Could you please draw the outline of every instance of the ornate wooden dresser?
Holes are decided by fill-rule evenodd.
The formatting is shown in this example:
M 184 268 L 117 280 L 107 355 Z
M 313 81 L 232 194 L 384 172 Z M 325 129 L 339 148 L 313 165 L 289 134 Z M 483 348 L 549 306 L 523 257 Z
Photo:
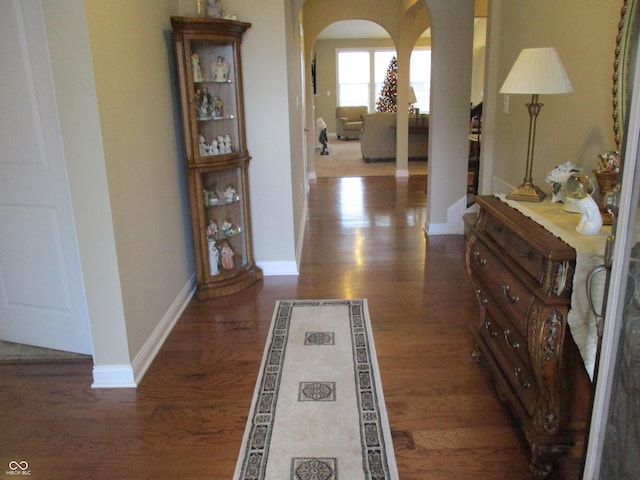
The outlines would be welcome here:
M 512 409 L 531 448 L 531 470 L 536 478 L 544 478 L 554 469 L 558 455 L 565 453 L 570 445 L 582 442 L 588 415 L 591 385 L 567 325 L 567 315 L 571 304 L 572 282 L 575 267 L 576 253 L 574 249 L 532 220 L 492 195 L 476 197 L 480 209 L 478 214 L 467 228 L 466 265 L 480 308 L 479 318 L 470 325 L 474 346 L 473 357 L 487 367 L 500 397 Z

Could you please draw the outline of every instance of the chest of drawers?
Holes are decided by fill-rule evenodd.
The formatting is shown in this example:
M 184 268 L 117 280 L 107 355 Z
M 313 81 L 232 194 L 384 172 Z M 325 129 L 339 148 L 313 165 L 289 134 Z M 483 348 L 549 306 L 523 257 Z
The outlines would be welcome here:
M 536 478 L 545 478 L 553 470 L 558 458 L 584 432 L 585 418 L 575 418 L 573 405 L 578 395 L 589 396 L 576 391 L 575 382 L 571 377 L 577 370 L 573 357 L 576 351 L 567 324 L 567 315 L 571 305 L 572 283 L 576 257 L 576 251 L 532 220 L 493 196 L 476 197 L 480 211 L 468 228 L 466 262 L 468 273 L 479 303 L 479 316 L 471 325 L 473 344 L 473 357 L 487 367 L 500 397 L 512 410 L 531 448 L 531 470 Z

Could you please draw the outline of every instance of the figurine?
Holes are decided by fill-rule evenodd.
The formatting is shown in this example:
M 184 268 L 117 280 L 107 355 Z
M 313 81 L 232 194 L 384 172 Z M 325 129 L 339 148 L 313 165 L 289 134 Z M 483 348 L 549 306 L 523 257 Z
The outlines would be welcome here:
M 210 219 L 206 231 L 207 238 L 215 240 L 216 237 L 218 232 L 218 227 L 214 220 Z
M 233 258 L 235 254 L 233 250 L 227 241 L 224 241 L 221 245 L 220 251 L 222 267 L 226 270 L 232 270 L 234 267 L 234 258 Z
M 199 96 L 199 100 L 198 119 L 204 119 L 211 117 L 211 111 L 212 107 L 211 102 L 211 96 L 206 88 L 201 89 L 203 90 L 198 89 L 197 93 Z
M 193 78 L 194 82 L 203 82 L 203 77 L 201 68 L 200 63 L 199 55 L 196 53 L 192 53 L 191 58 Z
M 600 210 L 598 206 L 591 196 L 587 194 L 585 197 L 578 199 L 572 199 L 576 207 L 582 215 L 580 221 L 575 230 L 579 233 L 587 235 L 594 235 L 599 232 L 603 224 Z
M 222 5 L 220 0 L 206 0 L 205 9 L 205 16 L 212 18 L 222 18 Z
M 233 186 L 229 186 L 225 189 L 224 194 L 224 196 L 226 200 L 227 203 L 232 203 L 236 194 L 236 190 Z
M 218 56 L 216 62 L 211 64 L 211 68 L 215 83 L 216 82 L 227 82 L 228 80 L 229 68 L 228 64 L 222 56 Z
M 220 274 L 219 265 L 219 258 L 220 254 L 216 246 L 215 240 L 209 238 L 208 243 L 209 259 L 210 275 L 213 276 Z
M 223 104 L 220 98 L 216 96 L 215 95 L 212 99 L 211 103 L 212 115 L 215 118 L 222 118 L 223 116 Z
M 199 135 L 199 147 L 200 155 L 202 156 L 209 155 L 210 146 L 206 143 L 206 139 L 203 135 Z
M 226 134 L 224 138 L 224 153 L 232 153 L 231 140 L 231 138 L 229 134 Z
M 209 154 L 213 155 L 217 155 L 220 154 L 219 148 L 218 145 L 219 145 L 218 141 L 214 139 L 211 144 L 209 148 Z

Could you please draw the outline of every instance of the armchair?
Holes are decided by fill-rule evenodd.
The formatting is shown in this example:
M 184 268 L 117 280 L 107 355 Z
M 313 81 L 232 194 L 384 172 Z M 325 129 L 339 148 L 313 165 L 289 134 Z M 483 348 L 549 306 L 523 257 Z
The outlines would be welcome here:
M 368 107 L 364 106 L 344 106 L 336 108 L 336 130 L 337 138 L 339 139 L 343 137 L 346 139 L 353 138 L 359 138 L 360 132 L 362 128 L 362 116 L 368 113 Z

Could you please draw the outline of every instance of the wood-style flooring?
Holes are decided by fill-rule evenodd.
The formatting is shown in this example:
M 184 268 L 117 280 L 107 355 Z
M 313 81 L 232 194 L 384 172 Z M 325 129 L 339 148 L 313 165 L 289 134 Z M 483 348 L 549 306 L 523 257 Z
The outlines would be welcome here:
M 468 324 L 478 313 L 463 263 L 461 236 L 424 237 L 426 177 L 418 176 L 403 180 L 387 177 L 321 179 L 311 184 L 308 215 L 299 277 L 270 277 L 238 294 L 201 303 L 192 300 L 137 389 L 91 390 L 91 361 L 0 366 L 0 475 L 12 461 L 27 461 L 33 479 L 231 479 L 239 448 L 276 299 L 367 298 L 368 302 L 397 460 L 401 480 L 528 480 L 528 449 L 516 425 L 478 365 L 472 362 Z M 579 460 L 573 458 L 556 478 L 578 479 Z

